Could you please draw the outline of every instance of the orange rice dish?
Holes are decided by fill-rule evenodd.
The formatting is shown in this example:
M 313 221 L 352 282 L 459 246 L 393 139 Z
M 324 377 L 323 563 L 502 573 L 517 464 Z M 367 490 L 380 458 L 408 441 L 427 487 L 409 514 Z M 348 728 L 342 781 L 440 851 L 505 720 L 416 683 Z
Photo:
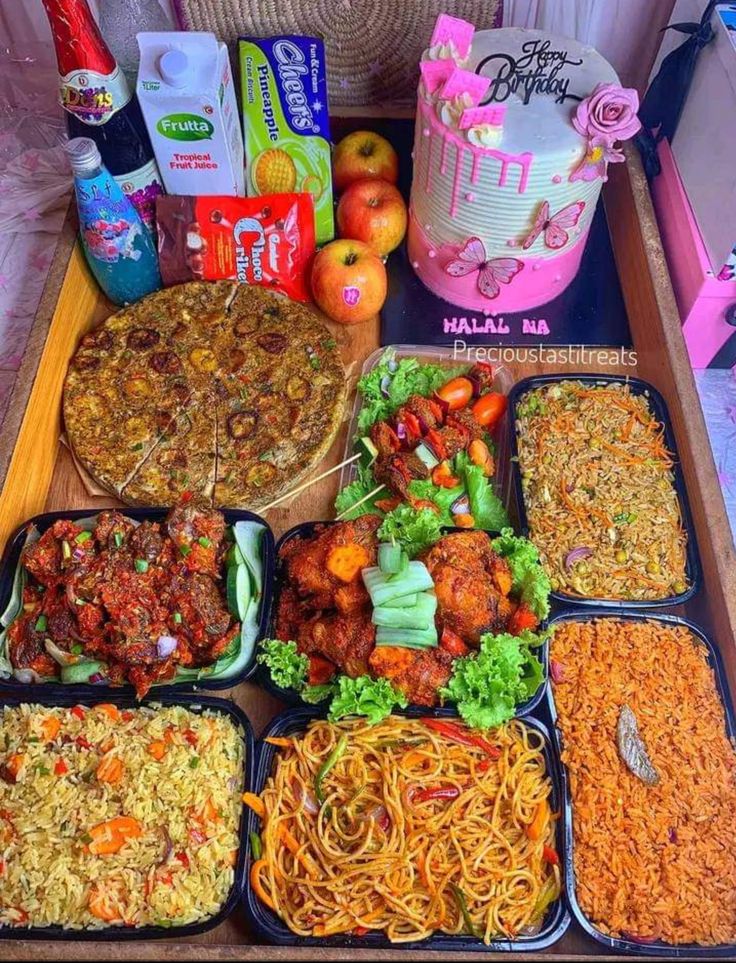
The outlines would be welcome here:
M 704 646 L 687 628 L 649 621 L 637 623 L 602 617 L 591 622 L 563 622 L 555 628 L 551 649 L 553 692 L 564 749 L 561 757 L 569 772 L 573 811 L 575 888 L 581 909 L 596 928 L 607 935 L 647 942 L 659 939 L 670 944 L 694 943 L 712 945 L 736 942 L 736 751 L 726 735 L 724 713 Z M 659 782 L 649 785 L 625 765 L 617 745 L 617 725 L 624 705 L 633 711 L 645 749 Z

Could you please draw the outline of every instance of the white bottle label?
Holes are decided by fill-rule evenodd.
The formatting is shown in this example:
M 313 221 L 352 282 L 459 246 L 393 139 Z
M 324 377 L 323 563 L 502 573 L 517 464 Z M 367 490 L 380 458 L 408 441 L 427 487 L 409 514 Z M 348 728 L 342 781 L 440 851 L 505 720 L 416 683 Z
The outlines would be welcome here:
M 132 94 L 125 76 L 117 66 L 112 74 L 106 75 L 90 70 L 74 70 L 60 78 L 60 102 L 62 107 L 83 122 L 90 125 L 100 125 L 106 123 L 114 113 L 118 111 L 130 101 Z

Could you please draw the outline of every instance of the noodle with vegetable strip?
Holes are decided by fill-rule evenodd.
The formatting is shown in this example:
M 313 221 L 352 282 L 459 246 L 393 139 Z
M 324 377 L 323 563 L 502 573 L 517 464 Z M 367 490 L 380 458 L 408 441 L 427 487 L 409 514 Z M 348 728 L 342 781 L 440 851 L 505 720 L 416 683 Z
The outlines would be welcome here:
M 262 858 L 252 865 L 251 878 L 255 892 L 300 937 L 382 931 L 393 943 L 421 940 L 436 931 L 477 936 L 486 942 L 532 934 L 540 928 L 547 908 L 559 895 L 561 887 L 559 860 L 554 848 L 555 822 L 541 734 L 518 719 L 482 736 L 449 719 L 420 720 L 393 716 L 372 727 L 359 718 L 336 724 L 315 720 L 304 733 L 276 743 L 282 747 L 260 798 L 265 811 L 262 822 Z

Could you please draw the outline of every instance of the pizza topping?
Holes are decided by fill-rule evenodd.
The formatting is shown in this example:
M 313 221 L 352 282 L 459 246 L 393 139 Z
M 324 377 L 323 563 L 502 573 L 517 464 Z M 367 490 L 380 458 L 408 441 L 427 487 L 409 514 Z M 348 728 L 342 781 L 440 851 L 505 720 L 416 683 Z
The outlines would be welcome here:
M 180 359 L 173 350 L 155 352 L 151 357 L 150 362 L 151 367 L 157 372 L 163 374 L 176 374 L 180 372 L 182 367 Z
M 229 370 L 234 372 L 243 367 L 246 360 L 246 354 L 241 348 L 235 348 L 230 352 Z
M 154 416 L 154 422 L 158 431 L 161 433 L 166 433 L 170 435 L 176 433 L 176 426 L 171 412 L 162 409 L 157 411 Z
M 235 439 L 241 439 L 249 437 L 253 432 L 255 428 L 257 420 L 257 416 L 255 412 L 251 411 L 235 412 L 229 416 L 227 420 L 227 428 L 229 436 Z
M 293 375 L 288 381 L 286 387 L 286 393 L 291 400 L 300 401 L 306 399 L 310 391 L 309 383 L 302 377 L 298 375 Z
M 190 396 L 190 388 L 183 382 L 175 382 L 170 389 L 173 400 L 181 405 L 185 403 Z
M 259 336 L 256 340 L 259 346 L 264 350 L 271 354 L 280 354 L 286 349 L 288 342 L 287 338 L 282 334 L 275 332 L 268 332 Z
M 91 371 L 97 369 L 100 364 L 100 358 L 92 354 L 78 353 L 74 359 L 74 367 L 79 371 Z
M 242 338 L 247 337 L 255 332 L 259 325 L 259 320 L 253 315 L 248 315 L 237 320 L 233 326 L 233 332 L 237 338 Z
M 246 479 L 249 484 L 256 488 L 260 488 L 271 482 L 277 476 L 277 469 L 275 465 L 269 462 L 258 462 L 249 469 L 246 475 Z
M 103 328 L 99 328 L 85 335 L 81 342 L 82 347 L 94 348 L 103 351 L 109 350 L 112 346 L 113 342 L 113 338 L 111 333 Z
M 194 348 L 190 353 L 189 358 L 194 367 L 201 371 L 208 372 L 212 372 L 216 370 L 218 366 L 216 358 L 212 350 L 208 348 Z
M 129 334 L 126 342 L 129 349 L 136 351 L 140 351 L 149 349 L 155 346 L 160 340 L 160 336 L 159 332 L 151 328 L 141 327 L 133 329 Z
M 132 377 L 125 381 L 123 387 L 123 392 L 128 400 L 135 401 L 142 401 L 148 398 L 152 393 L 151 385 L 144 377 Z

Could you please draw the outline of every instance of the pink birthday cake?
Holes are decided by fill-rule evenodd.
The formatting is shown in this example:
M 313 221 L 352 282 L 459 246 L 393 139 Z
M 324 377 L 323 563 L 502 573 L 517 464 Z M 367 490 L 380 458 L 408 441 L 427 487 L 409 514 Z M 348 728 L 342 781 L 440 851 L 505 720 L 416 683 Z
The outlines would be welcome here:
M 570 284 L 578 270 L 608 164 L 624 160 L 618 145 L 639 130 L 637 91 L 622 88 L 611 65 L 590 46 L 535 30 L 510 28 L 476 31 L 470 23 L 442 14 L 420 65 L 408 246 L 411 264 L 425 286 L 452 304 L 487 314 L 528 310 L 553 299 Z

